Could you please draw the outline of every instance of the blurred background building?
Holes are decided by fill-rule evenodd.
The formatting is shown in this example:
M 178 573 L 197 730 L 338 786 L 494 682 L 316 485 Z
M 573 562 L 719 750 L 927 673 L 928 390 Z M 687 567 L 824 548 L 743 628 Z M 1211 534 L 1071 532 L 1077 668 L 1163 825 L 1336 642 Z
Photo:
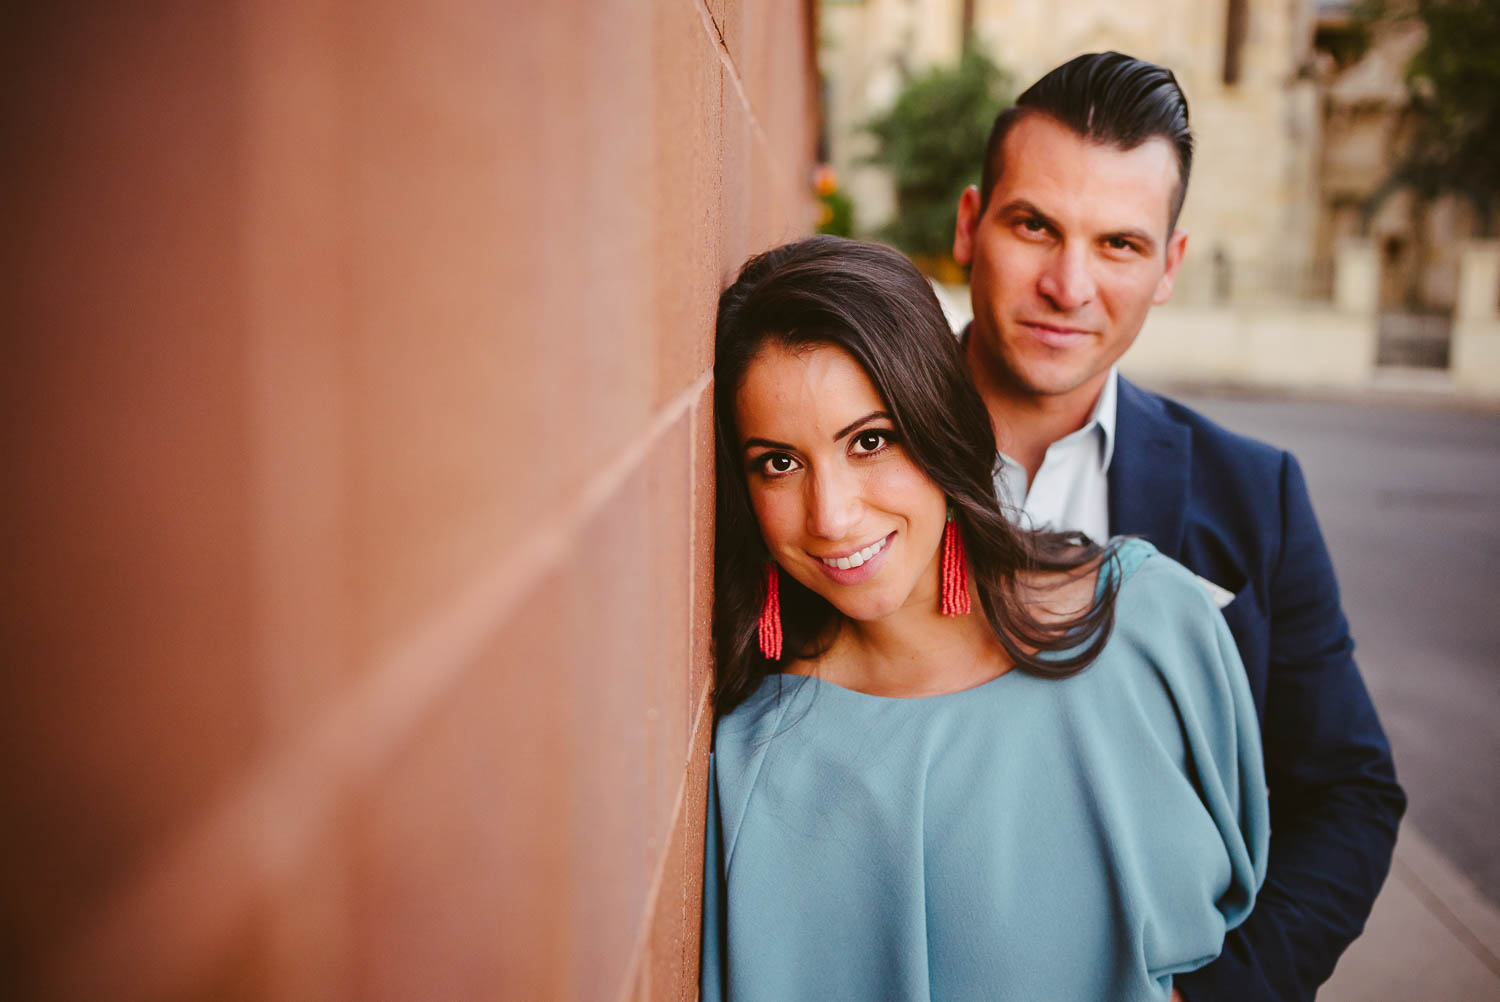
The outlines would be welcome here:
M 1431 9 L 1472 8 L 1471 20 L 1488 26 L 1489 51 L 1471 55 L 1470 86 L 1500 84 L 1495 17 L 1466 2 L 1357 4 L 1349 0 L 1245 0 L 1142 2 L 1017 0 L 824 0 L 820 56 L 825 79 L 827 156 L 852 203 L 854 230 L 901 240 L 887 225 L 910 214 L 881 155 L 881 143 L 868 126 L 895 105 L 914 79 L 958 65 L 966 41 L 998 67 L 1001 104 L 1053 67 L 1082 52 L 1115 49 L 1172 67 L 1189 99 L 1198 148 L 1182 224 L 1192 235 L 1171 309 L 1156 311 L 1126 367 L 1147 378 L 1358 387 L 1395 372 L 1474 393 L 1500 395 L 1500 258 L 1487 215 L 1499 182 L 1474 195 L 1440 189 L 1404 167 L 1424 138 L 1408 73 L 1427 40 Z M 968 182 L 977 182 L 980 164 L 973 155 Z M 967 294 L 954 292 L 960 310 Z
M 648 1000 L 694 998 L 707 746 L 712 515 L 711 340 L 718 291 L 749 254 L 810 230 L 816 105 L 812 6 L 802 0 L 601 2 L 169 1 L 8 5 L 3 17 L 6 230 L 3 400 L 7 466 L 0 798 L 0 997 L 31 1000 Z

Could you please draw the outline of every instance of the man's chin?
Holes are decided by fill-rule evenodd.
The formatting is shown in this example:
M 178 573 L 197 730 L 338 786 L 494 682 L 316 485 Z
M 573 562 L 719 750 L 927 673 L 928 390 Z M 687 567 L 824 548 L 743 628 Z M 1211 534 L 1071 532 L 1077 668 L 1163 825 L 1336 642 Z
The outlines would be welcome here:
M 1012 369 L 1010 382 L 1015 390 L 1026 396 L 1045 397 L 1065 396 L 1082 390 L 1099 377 L 1099 373 L 1072 367 L 1066 369 L 1046 366 L 1019 366 Z

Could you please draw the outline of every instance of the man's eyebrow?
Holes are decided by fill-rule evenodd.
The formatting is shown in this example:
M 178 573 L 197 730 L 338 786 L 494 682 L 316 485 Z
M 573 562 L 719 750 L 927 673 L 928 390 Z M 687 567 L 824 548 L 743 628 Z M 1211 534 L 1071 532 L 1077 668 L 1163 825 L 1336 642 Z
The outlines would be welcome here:
M 1056 228 L 1055 221 L 1035 204 L 1023 198 L 1019 198 L 1003 204 L 997 210 L 998 214 L 1005 216 L 1019 214 L 1034 216 L 1047 225 Z M 1136 228 L 1128 228 L 1106 234 L 1103 239 L 1125 239 L 1140 243 L 1148 256 L 1154 253 L 1158 241 L 1147 231 Z
M 1029 200 L 1018 198 L 999 206 L 997 213 L 1001 215 L 1011 215 L 1023 213 L 1037 217 L 1049 225 L 1053 226 L 1054 222 L 1050 216 Z
M 1154 254 L 1156 243 L 1155 239 L 1149 232 L 1138 229 L 1126 229 L 1106 234 L 1105 239 L 1123 239 L 1138 242 L 1148 256 Z
M 873 420 L 880 418 L 891 420 L 891 414 L 882 410 L 876 410 L 847 425 L 833 436 L 833 441 L 838 441 L 857 429 Z

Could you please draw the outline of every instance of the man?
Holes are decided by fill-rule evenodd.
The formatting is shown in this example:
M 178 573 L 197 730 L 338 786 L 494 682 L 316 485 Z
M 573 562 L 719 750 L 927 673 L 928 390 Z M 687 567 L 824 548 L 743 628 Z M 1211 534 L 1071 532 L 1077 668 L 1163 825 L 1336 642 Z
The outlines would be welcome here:
M 1169 299 L 1188 237 L 1175 227 L 1187 185 L 1193 148 L 1185 99 L 1169 70 L 1115 53 L 1081 56 L 1047 74 L 998 117 L 986 153 L 982 185 L 965 191 L 960 201 L 953 256 L 970 269 L 974 320 L 965 337 L 968 362 L 992 415 L 1002 456 L 996 486 L 1022 519 L 1096 537 L 1138 533 L 1201 577 L 1220 605 L 1243 657 L 1261 721 L 1272 810 L 1270 869 L 1252 914 L 1212 964 L 1176 979 L 1176 991 L 1188 1001 L 1310 999 L 1362 927 L 1387 871 L 1405 798 L 1395 779 L 1388 745 L 1355 663 L 1331 565 L 1297 462 L 1287 453 L 1228 432 L 1185 407 L 1137 388 L 1116 374 L 1115 364 L 1135 339 L 1151 306 Z

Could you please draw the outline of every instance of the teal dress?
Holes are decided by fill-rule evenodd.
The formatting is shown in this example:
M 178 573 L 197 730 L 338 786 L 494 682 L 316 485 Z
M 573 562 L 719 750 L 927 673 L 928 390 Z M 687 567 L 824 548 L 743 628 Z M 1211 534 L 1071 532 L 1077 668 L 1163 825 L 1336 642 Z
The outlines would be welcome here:
M 1266 869 L 1268 810 L 1256 714 L 1236 647 L 1222 617 L 1192 575 L 1145 542 L 1121 543 L 1117 573 L 1122 575 L 1113 635 L 1097 661 L 1071 679 L 1047 681 L 1015 670 L 967 691 L 914 699 L 876 697 L 803 676 L 775 675 L 717 725 L 710 775 L 701 976 L 703 1002 L 893 1002 L 897 1000 L 1057 1002 L 1165 1000 L 1174 974 L 1202 966 L 1220 954 L 1226 932 L 1245 919 Z

